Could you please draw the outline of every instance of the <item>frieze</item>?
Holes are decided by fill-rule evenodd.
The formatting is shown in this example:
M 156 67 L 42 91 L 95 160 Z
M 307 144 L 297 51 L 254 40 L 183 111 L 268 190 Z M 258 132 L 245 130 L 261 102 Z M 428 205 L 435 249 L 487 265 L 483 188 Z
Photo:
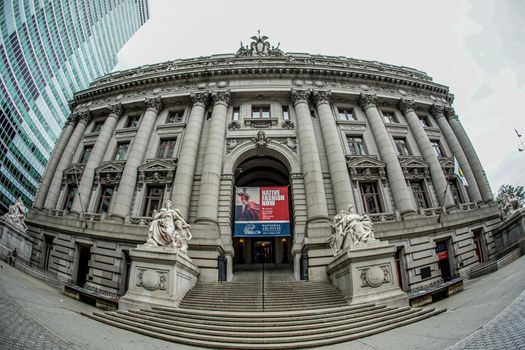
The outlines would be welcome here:
M 95 172 L 95 177 L 94 184 L 95 186 L 99 184 L 106 185 L 119 185 L 120 181 L 124 169 L 125 161 L 106 161 L 108 162 L 103 162 L 101 166 L 97 167 L 94 172 Z
M 63 170 L 62 185 L 69 184 L 78 184 L 80 181 L 85 167 L 85 163 L 75 163 Z
M 137 181 L 138 191 L 142 190 L 144 184 L 162 184 L 166 185 L 168 190 L 170 190 L 173 182 L 174 176 L 176 170 L 176 166 L 177 160 L 175 159 L 165 160 L 167 159 L 151 159 L 146 161 L 146 163 L 138 167 L 138 177 Z
M 285 120 L 281 123 L 281 127 L 284 129 L 294 129 L 294 123 L 290 120 Z
M 286 145 L 292 152 L 296 152 L 297 148 L 296 140 L 288 137 L 289 138 L 279 140 L 280 143 Z

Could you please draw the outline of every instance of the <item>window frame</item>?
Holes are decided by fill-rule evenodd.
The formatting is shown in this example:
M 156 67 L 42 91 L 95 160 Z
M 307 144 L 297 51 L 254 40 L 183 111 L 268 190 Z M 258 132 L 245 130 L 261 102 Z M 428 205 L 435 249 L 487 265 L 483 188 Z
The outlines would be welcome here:
M 381 113 L 384 125 L 385 124 L 399 124 L 399 121 L 394 111 L 382 110 L 381 109 Z
M 179 109 L 175 109 L 173 110 L 169 110 L 167 115 L 165 124 L 172 124 L 183 123 L 184 121 L 184 110 Z M 171 118 L 175 118 L 176 119 L 172 121 Z M 174 114 L 176 115 L 171 115 Z
M 160 140 L 156 156 L 157 159 L 172 159 L 176 158 L 176 148 L 177 140 L 176 136 L 171 138 L 165 138 Z M 165 157 L 164 154 L 165 151 L 162 151 L 164 149 L 169 149 L 170 142 L 172 142 L 171 152 L 171 157 Z M 163 143 L 167 142 L 167 147 L 166 145 L 163 149 Z M 161 158 L 161 156 L 161 150 L 163 153 Z
M 357 121 L 357 117 L 356 117 L 354 108 L 350 107 L 339 107 L 338 105 L 337 110 L 338 114 L 337 115 L 337 120 L 340 121 Z
M 347 144 L 349 152 L 349 155 L 356 156 L 361 156 L 366 155 L 368 154 L 363 135 L 346 135 Z M 359 144 L 359 143 L 354 139 L 360 139 L 363 153 L 353 153 L 352 150 L 353 149 L 350 145 L 352 144 L 355 150 L 360 149 L 360 147 L 355 147 L 360 145 Z M 350 142 L 352 138 L 353 142 Z
M 239 121 L 240 119 L 240 108 L 239 106 L 235 106 L 233 107 L 232 108 L 232 121 Z
M 127 161 L 127 159 L 129 152 L 130 145 L 130 141 L 121 141 L 123 142 L 119 142 L 118 141 L 113 159 L 113 160 L 118 161 Z M 124 159 L 117 158 L 117 157 L 119 154 L 119 150 L 120 146 L 124 146 L 122 145 L 127 145 L 126 151 Z
M 156 186 L 152 185 L 154 186 L 148 186 L 147 188 L 143 212 L 142 212 L 144 217 L 152 217 L 153 212 L 152 208 L 152 201 L 157 200 L 158 200 L 158 203 L 157 208 L 153 208 L 155 210 L 160 210 L 162 207 L 164 199 L 165 191 L 165 186 Z M 154 190 L 160 190 L 161 194 L 160 195 L 160 197 L 152 194 L 153 189 Z
M 101 185 L 100 192 L 97 200 L 96 213 L 101 214 L 105 214 L 109 213 L 111 205 L 111 200 L 114 194 L 115 190 L 115 186 L 113 185 Z M 107 200 L 107 210 L 104 212 L 101 211 L 104 200 Z M 106 191 L 107 189 L 111 189 L 111 193 L 110 193 L 106 195 Z
M 431 125 L 430 120 L 426 115 L 415 114 L 417 115 L 420 122 L 423 127 L 424 128 L 428 128 L 432 127 L 432 123 Z
M 271 110 L 270 105 L 252 105 L 251 108 L 251 118 L 253 119 L 262 120 L 271 119 Z M 267 117 L 263 116 L 266 111 L 267 113 Z M 254 112 L 255 113 L 259 113 L 259 116 L 255 116 Z
M 102 127 L 104 124 L 104 120 L 95 120 L 92 128 L 90 132 L 93 133 L 97 133 L 101 131 Z
M 139 127 L 140 123 L 141 115 L 128 115 L 126 121 L 124 128 L 135 128 Z M 132 124 L 132 121 L 136 121 L 136 125 L 129 125 Z
M 95 145 L 92 144 L 88 145 L 84 145 L 83 150 L 78 163 L 81 164 L 86 164 L 89 160 L 93 150 L 94 146 Z M 90 151 L 87 153 L 85 152 L 89 149 Z M 86 153 L 87 154 L 87 158 L 86 155 Z
M 282 108 L 282 112 L 283 120 L 285 121 L 290 120 L 290 110 L 289 105 L 282 105 L 281 108 Z
M 427 209 L 431 207 L 431 204 L 427 189 L 423 180 L 412 180 L 414 181 L 410 181 L 410 188 L 412 192 L 416 205 L 417 208 Z M 414 185 L 418 185 L 418 192 L 414 191 Z M 424 205 L 422 205 L 421 201 L 422 200 Z
M 62 210 L 65 210 L 70 211 L 72 207 L 74 200 L 75 197 L 78 191 L 78 187 L 74 184 L 68 184 L 67 187 L 66 191 L 62 208 Z M 68 205 L 69 203 L 69 207 L 68 209 Z
M 384 207 L 382 201 L 382 195 L 380 189 L 378 185 L 378 181 L 359 181 L 359 190 L 361 199 L 365 213 L 370 214 L 376 214 L 384 212 Z M 368 199 L 372 199 L 376 209 L 375 213 L 370 211 L 369 212 Z M 364 186 L 368 186 L 366 185 L 370 185 L 375 192 L 368 192 L 368 193 L 364 191 Z
M 407 156 L 411 156 L 412 154 L 409 146 L 406 137 L 393 137 L 394 142 L 398 157 L 399 156 L 403 156 L 401 157 Z M 405 152 L 401 152 L 400 149 L 400 147 L 401 143 L 404 147 L 404 150 L 406 150 L 406 155 Z M 402 141 L 402 143 L 397 142 L 399 141 Z
M 438 158 L 443 158 L 447 157 L 445 152 L 441 144 L 440 140 L 436 140 L 430 139 L 430 142 L 434 152 Z M 439 150 L 439 152 L 436 152 L 436 150 Z

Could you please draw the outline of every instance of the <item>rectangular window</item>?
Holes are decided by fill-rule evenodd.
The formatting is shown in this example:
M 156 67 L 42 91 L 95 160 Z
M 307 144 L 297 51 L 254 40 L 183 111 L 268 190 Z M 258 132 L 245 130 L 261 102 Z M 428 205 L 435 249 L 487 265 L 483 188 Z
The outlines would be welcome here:
M 270 118 L 270 107 L 268 106 L 252 106 L 252 118 Z
M 352 109 L 350 108 L 338 108 L 338 120 L 345 121 L 355 121 L 357 120 Z
M 418 115 L 419 119 L 421 124 L 424 128 L 431 127 L 431 125 L 428 119 L 428 117 L 420 115 Z
M 347 136 L 347 139 L 350 152 L 351 155 L 365 155 L 366 153 L 364 145 L 363 138 L 359 136 Z
M 176 139 L 163 139 L 165 140 L 161 140 L 160 144 L 157 158 L 166 159 L 170 158 L 174 158 Z
M 64 203 L 63 210 L 71 210 L 74 198 L 77 192 L 77 186 L 75 185 L 68 185 L 68 188 L 66 196 Z
M 232 118 L 233 121 L 238 121 L 240 116 L 240 108 L 238 107 L 233 107 L 233 111 Z
M 434 151 L 438 158 L 439 157 L 445 157 L 445 153 L 444 153 L 443 149 L 442 149 L 439 141 L 435 141 L 431 140 L 431 144 Z
M 422 182 L 410 182 L 410 185 L 418 208 L 428 208 L 429 206 L 429 202 L 428 197 L 424 189 Z
M 125 143 L 119 143 L 117 146 L 117 150 L 115 155 L 114 160 L 119 160 L 123 161 L 127 159 L 127 157 L 129 146 L 129 142 Z
M 397 124 L 397 120 L 393 112 L 387 111 L 381 111 L 383 115 L 383 119 L 385 124 Z
M 102 121 L 95 121 L 92 129 L 91 132 L 100 132 L 101 129 L 103 124 L 104 124 L 104 121 L 100 120 Z
M 212 111 L 208 111 L 207 113 L 206 120 L 211 120 L 212 116 Z
M 140 116 L 138 115 L 136 116 L 128 116 L 125 128 L 133 128 L 138 127 L 139 123 Z
M 464 203 L 463 199 L 457 185 L 457 181 L 455 180 L 450 180 L 449 183 L 450 190 L 456 206 L 457 206 L 461 203 Z
M 375 213 L 379 213 L 383 212 L 380 197 L 377 186 L 377 182 L 361 182 L 359 185 L 363 204 L 365 212 L 370 214 Z
M 114 189 L 112 186 L 103 186 L 100 193 L 99 200 L 97 208 L 97 213 L 103 214 L 107 214 L 109 210 L 111 199 L 113 195 Z
M 80 162 L 81 163 L 87 163 L 88 159 L 89 160 L 91 153 L 93 149 L 93 145 L 87 145 L 89 146 L 85 146 L 83 152 Z
M 164 193 L 164 187 L 149 187 L 147 192 L 146 203 L 144 212 L 144 216 L 150 217 L 153 216 L 153 210 L 160 210 L 162 206 Z
M 285 106 L 282 106 L 282 110 L 283 120 L 288 120 L 290 119 L 289 114 L 289 108 L 286 104 Z
M 185 111 L 180 111 L 180 110 L 178 111 L 170 111 L 168 112 L 168 116 L 166 122 L 166 123 L 170 124 L 173 123 L 181 123 L 183 120 L 183 112 Z
M 394 138 L 394 141 L 396 146 L 397 154 L 400 156 L 409 156 L 410 154 L 410 152 L 405 138 Z

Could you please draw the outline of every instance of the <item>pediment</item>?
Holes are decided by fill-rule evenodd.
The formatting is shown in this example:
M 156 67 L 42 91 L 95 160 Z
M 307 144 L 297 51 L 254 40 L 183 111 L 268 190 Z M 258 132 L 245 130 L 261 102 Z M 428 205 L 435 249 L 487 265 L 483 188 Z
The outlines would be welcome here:
M 454 168 L 454 162 L 449 158 L 440 158 L 439 161 L 442 168 Z
M 154 171 L 152 172 L 167 171 L 174 171 L 176 167 L 176 160 L 155 159 L 155 160 L 148 161 L 144 164 L 138 167 L 138 171 L 141 172 L 147 172 Z
M 119 173 L 123 172 L 125 162 L 121 161 L 111 161 L 109 162 L 105 162 L 100 166 L 95 169 L 95 173 Z
M 65 169 L 64 168 L 63 174 L 65 175 L 67 175 L 72 174 L 70 175 L 78 174 L 82 174 L 84 170 L 85 166 L 85 164 L 83 164 L 75 163 Z
M 429 167 L 429 164 L 425 161 L 419 158 L 415 157 L 407 157 L 409 158 L 400 159 L 400 164 L 402 168 L 425 168 Z
M 369 156 L 350 156 L 347 162 L 348 167 L 357 168 L 376 168 L 380 167 L 382 168 L 386 167 L 386 163 L 384 162 Z

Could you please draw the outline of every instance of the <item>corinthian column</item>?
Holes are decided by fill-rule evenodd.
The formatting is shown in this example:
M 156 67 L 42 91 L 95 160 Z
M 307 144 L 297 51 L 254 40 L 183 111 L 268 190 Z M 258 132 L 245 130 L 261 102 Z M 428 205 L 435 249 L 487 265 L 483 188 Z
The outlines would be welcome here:
M 360 103 L 361 107 L 365 112 L 381 156 L 382 160 L 386 162 L 386 172 L 391 189 L 395 205 L 402 215 L 415 212 L 415 208 L 400 165 L 397 155 L 386 128 L 376 106 L 376 96 L 369 94 L 361 94 L 360 99 Z
M 62 156 L 64 151 L 73 132 L 75 128 L 75 124 L 77 119 L 75 115 L 71 115 L 66 121 L 65 126 L 57 144 L 51 157 L 48 163 L 36 196 L 33 207 L 37 209 L 41 209 L 44 205 L 47 194 L 52 180 Z
M 55 209 L 57 204 L 59 194 L 62 182 L 63 172 L 67 167 L 71 165 L 74 154 L 84 134 L 87 125 L 91 119 L 91 115 L 89 111 L 83 111 L 78 114 L 78 122 L 59 160 L 52 180 L 47 193 L 47 196 L 44 207 L 47 209 Z
M 301 160 L 304 177 L 307 207 L 307 217 L 309 222 L 324 221 L 328 218 L 328 213 L 326 197 L 320 160 L 308 103 L 308 99 L 310 92 L 306 90 L 292 90 L 292 100 L 295 109 L 297 121 L 297 131 L 301 156 Z
M 444 106 L 434 104 L 431 108 L 430 112 L 436 120 L 448 144 L 451 148 L 453 153 L 456 157 L 462 169 L 468 184 L 467 189 L 471 200 L 475 202 L 481 202 L 481 195 L 475 178 L 469 163 L 459 142 L 451 127 L 445 117 L 444 112 Z
M 149 98 L 145 100 L 146 110 L 143 117 L 137 132 L 134 138 L 130 149 L 119 185 L 115 201 L 110 216 L 113 219 L 124 220 L 129 213 L 136 184 L 137 178 L 137 169 L 143 163 L 144 157 L 157 116 L 162 107 L 162 102 L 159 96 L 154 98 Z
M 208 93 L 197 93 L 191 95 L 192 107 L 186 126 L 182 143 L 182 151 L 178 160 L 176 173 L 172 192 L 171 199 L 175 206 L 181 210 L 182 216 L 187 219 L 190 202 L 192 186 L 194 177 L 196 160 L 197 156 L 200 137 L 206 108 L 209 98 Z
M 472 170 L 480 191 L 481 196 L 483 201 L 488 202 L 493 200 L 492 191 L 484 170 L 472 144 L 453 108 L 445 108 L 445 114 L 453 131 L 457 138 L 464 152 L 466 157 L 469 161 Z
M 432 145 L 418 117 L 413 108 L 414 104 L 414 100 L 401 99 L 399 103 L 399 109 L 403 112 L 424 160 L 429 163 L 430 175 L 438 196 L 438 200 L 440 205 L 443 203 L 445 207 L 454 206 L 454 201 L 451 192 L 447 190 L 448 188 L 448 184 L 437 156 L 432 147 Z
M 91 193 L 94 180 L 94 175 L 95 168 L 101 164 L 103 157 L 116 126 L 118 120 L 123 113 L 123 108 L 121 104 L 118 104 L 109 106 L 109 114 L 100 130 L 99 135 L 94 145 L 89 158 L 85 166 L 71 210 L 71 213 L 78 214 L 85 211 L 89 202 L 89 198 Z
M 329 91 L 314 91 L 314 100 L 316 104 L 321 126 L 322 134 L 327 156 L 333 190 L 335 199 L 336 211 L 346 210 L 350 203 L 354 203 L 352 191 L 352 187 L 346 162 L 341 143 L 340 136 L 330 105 L 330 97 L 331 95 Z
M 213 103 L 214 104 L 210 123 L 202 173 L 197 215 L 195 222 L 208 222 L 217 224 L 218 220 L 218 208 L 220 180 L 222 171 L 223 154 L 225 139 L 225 135 L 227 116 L 227 108 L 230 102 L 230 95 L 229 91 L 217 91 L 212 95 Z

